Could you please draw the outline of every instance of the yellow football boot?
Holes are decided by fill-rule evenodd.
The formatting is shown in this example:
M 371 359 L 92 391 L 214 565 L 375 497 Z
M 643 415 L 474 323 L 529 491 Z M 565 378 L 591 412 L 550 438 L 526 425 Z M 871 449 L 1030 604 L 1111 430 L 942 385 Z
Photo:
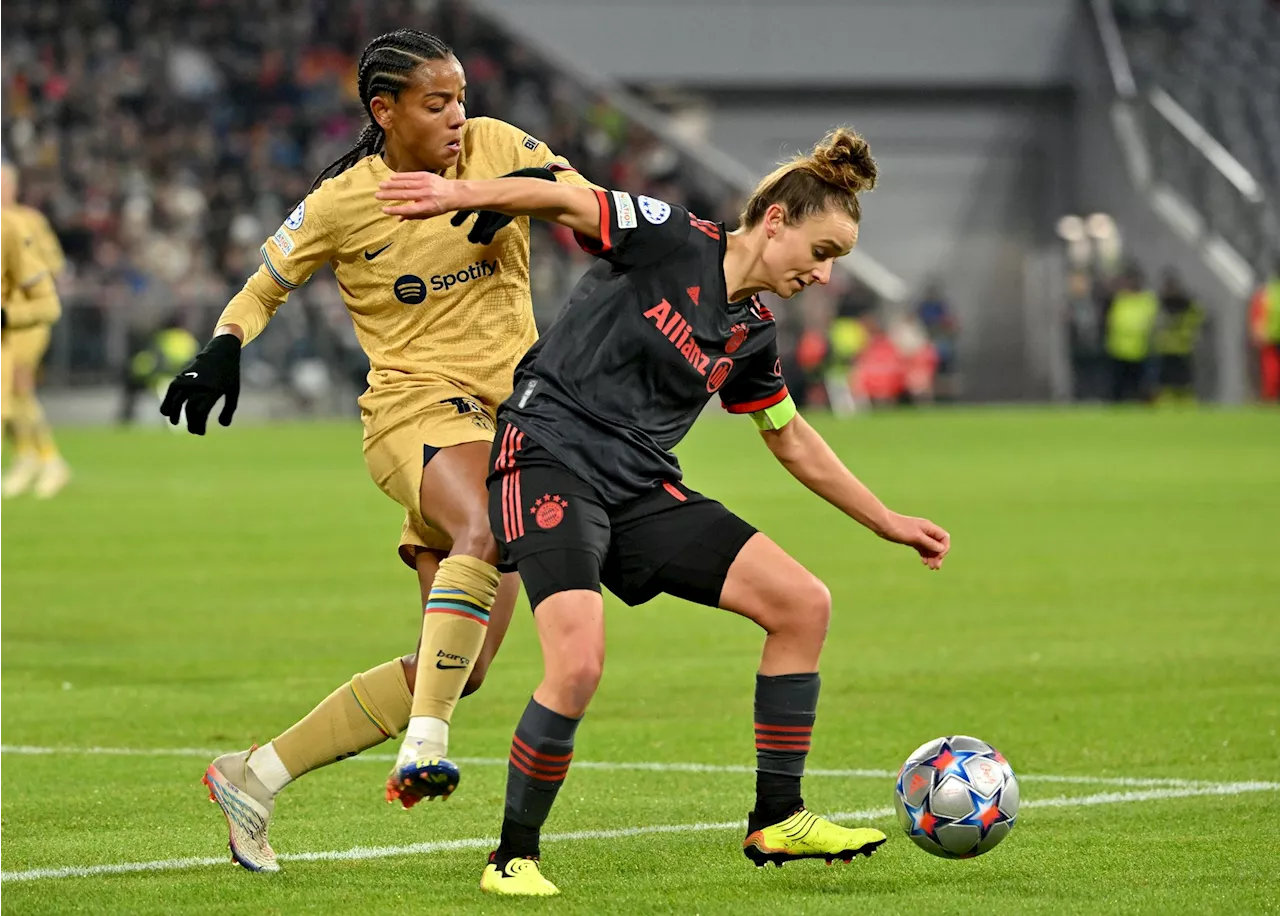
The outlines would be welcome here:
M 550 896 L 559 894 L 559 889 L 541 874 L 538 858 L 534 857 L 513 858 L 500 868 L 493 860 L 495 855 L 491 854 L 489 863 L 482 874 L 480 885 L 481 891 L 508 896 Z
M 846 828 L 801 808 L 781 821 L 748 833 L 743 845 L 744 854 L 759 867 L 771 862 L 779 868 L 786 862 L 803 859 L 823 859 L 829 864 L 836 860 L 850 862 L 859 855 L 869 856 L 887 840 L 885 834 L 873 828 Z

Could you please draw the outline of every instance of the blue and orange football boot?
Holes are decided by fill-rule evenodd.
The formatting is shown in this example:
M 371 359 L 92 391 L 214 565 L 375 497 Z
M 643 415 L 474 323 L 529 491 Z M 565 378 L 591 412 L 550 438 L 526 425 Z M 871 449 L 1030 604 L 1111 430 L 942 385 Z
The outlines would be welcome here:
M 388 777 L 385 796 L 388 803 L 398 801 L 407 809 L 424 799 L 432 800 L 438 798 L 446 801 L 456 788 L 460 779 L 460 771 L 456 764 L 442 756 L 433 756 L 425 752 L 419 753 L 412 740 L 406 740 Z
M 254 872 L 279 872 L 276 855 L 268 840 L 268 830 L 275 799 L 248 766 L 247 761 L 255 747 L 248 750 L 222 755 L 209 764 L 202 781 L 209 791 L 209 799 L 219 806 L 226 820 L 232 861 Z

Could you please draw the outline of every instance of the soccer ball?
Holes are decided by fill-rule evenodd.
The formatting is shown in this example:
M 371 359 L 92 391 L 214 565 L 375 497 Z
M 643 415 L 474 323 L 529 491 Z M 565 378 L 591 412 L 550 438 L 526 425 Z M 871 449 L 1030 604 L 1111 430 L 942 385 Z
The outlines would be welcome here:
M 933 855 L 945 858 L 971 858 L 990 851 L 1008 835 L 1015 825 L 1019 803 L 1019 785 L 1010 765 L 995 748 L 976 738 L 958 735 L 934 739 L 914 751 L 900 769 L 895 786 L 895 806 L 900 824 L 915 844 Z

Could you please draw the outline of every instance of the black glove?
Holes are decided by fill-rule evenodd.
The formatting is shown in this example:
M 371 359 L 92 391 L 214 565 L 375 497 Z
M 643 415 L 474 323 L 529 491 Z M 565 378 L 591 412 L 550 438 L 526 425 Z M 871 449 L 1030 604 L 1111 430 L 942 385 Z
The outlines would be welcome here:
M 452 226 L 460 226 L 472 213 L 477 213 L 477 218 L 468 235 L 468 241 L 486 246 L 492 242 L 497 232 L 509 224 L 515 217 L 500 212 L 485 210 L 476 211 L 469 209 L 457 211 L 451 219 Z M 537 178 L 550 181 L 556 181 L 555 172 L 546 167 L 531 167 L 514 171 L 499 177 L 522 177 Z
M 221 425 L 229 427 L 238 402 L 240 383 L 240 362 L 241 342 L 232 334 L 223 334 L 214 337 L 187 367 L 170 383 L 159 411 L 174 425 L 179 425 L 185 403 L 188 432 L 204 436 L 210 411 L 221 396 L 226 398 L 218 420 Z

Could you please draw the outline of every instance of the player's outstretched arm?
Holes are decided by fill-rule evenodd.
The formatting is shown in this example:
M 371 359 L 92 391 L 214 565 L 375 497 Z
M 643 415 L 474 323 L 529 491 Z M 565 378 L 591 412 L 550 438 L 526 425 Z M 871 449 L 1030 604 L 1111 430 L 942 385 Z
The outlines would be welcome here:
M 562 225 L 590 238 L 600 239 L 600 202 L 596 191 L 590 188 L 530 178 L 503 178 L 483 180 L 450 180 L 429 172 L 401 172 L 380 183 L 376 198 L 386 203 L 383 212 L 409 219 L 425 219 L 460 210 L 491 210 L 517 216 L 526 216 Z
M 911 547 L 917 551 L 925 565 L 934 570 L 940 569 L 950 547 L 949 533 L 927 519 L 905 516 L 891 511 L 848 469 L 816 430 L 801 417 L 796 416 L 780 429 L 762 429 L 761 434 L 768 448 L 792 476 L 825 500 L 884 539 Z

